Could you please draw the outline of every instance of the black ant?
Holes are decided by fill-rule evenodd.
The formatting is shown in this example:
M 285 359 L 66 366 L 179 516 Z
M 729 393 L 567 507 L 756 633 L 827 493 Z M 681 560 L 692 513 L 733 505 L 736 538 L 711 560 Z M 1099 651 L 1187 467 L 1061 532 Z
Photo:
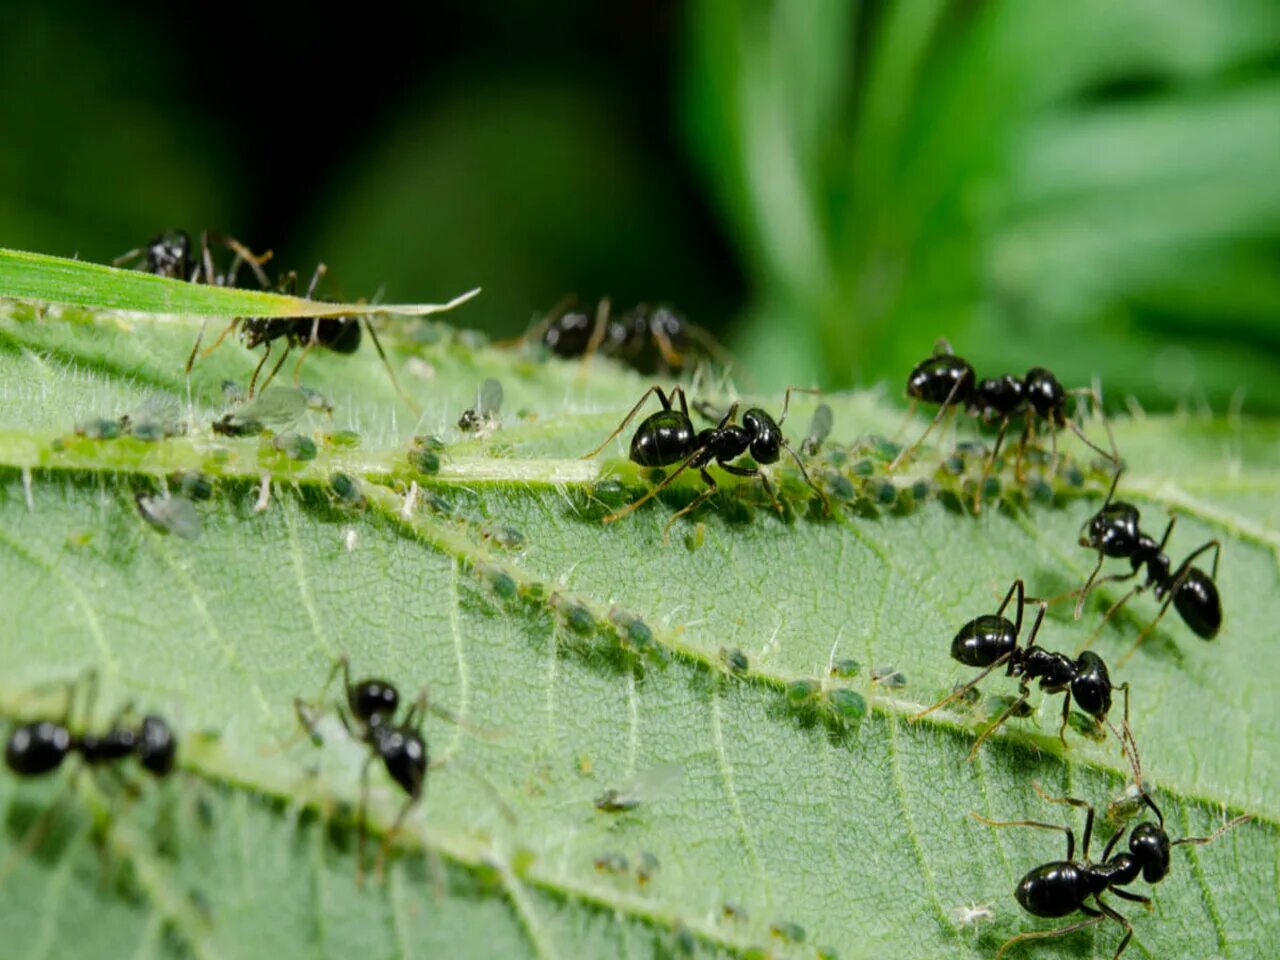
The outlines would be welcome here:
M 427 691 L 423 690 L 398 724 L 395 719 L 400 702 L 398 689 L 388 681 L 371 678 L 352 685 L 347 657 L 343 656 L 334 665 L 323 687 L 320 699 L 340 670 L 343 678 L 346 708 L 339 706 L 335 712 L 349 735 L 370 748 L 370 755 L 362 767 L 359 809 L 358 877 L 363 877 L 369 768 L 377 760 L 381 760 L 388 774 L 408 796 L 392 827 L 384 836 L 378 862 L 379 873 L 390 843 L 412 809 L 423 798 L 429 764 L 428 746 L 421 730 L 422 717 L 428 708 Z M 295 698 L 295 711 L 300 722 L 315 744 L 321 742 L 314 726 L 321 710 L 317 703 L 308 703 Z
M 1030 368 L 1022 379 L 1008 374 L 978 381 L 972 365 L 954 353 L 946 339 L 940 339 L 932 355 L 914 367 L 907 380 L 907 392 L 911 400 L 908 419 L 919 402 L 938 405 L 939 411 L 921 436 L 897 455 L 887 468 L 891 472 L 922 443 L 943 418 L 963 404 L 968 415 L 980 418 L 983 423 L 989 425 L 998 421 L 1000 425 L 992 452 L 985 462 L 982 476 L 975 493 L 974 508 L 979 510 L 982 492 L 1011 422 L 1016 416 L 1024 416 L 1024 425 L 1018 447 L 1017 476 L 1022 477 L 1022 459 L 1037 416 L 1050 425 L 1053 463 L 1057 461 L 1057 431 L 1065 427 L 1071 429 L 1084 443 L 1119 469 L 1120 461 L 1108 420 L 1103 418 L 1111 448 L 1110 454 L 1089 440 L 1065 409 L 1069 396 L 1086 396 L 1092 398 L 1095 409 L 1101 410 L 1101 401 L 1093 387 L 1066 390 L 1050 371 L 1041 367 Z
M 1059 739 L 1066 745 L 1065 732 L 1073 699 L 1079 708 L 1100 723 L 1104 721 L 1111 707 L 1113 690 L 1124 690 L 1128 713 L 1128 683 L 1113 687 L 1105 662 L 1096 654 L 1085 650 L 1074 660 L 1064 654 L 1049 651 L 1035 645 L 1035 639 L 1042 624 L 1048 604 L 1038 600 L 1039 609 L 1025 646 L 1019 646 L 1025 599 L 1023 580 L 1016 578 L 994 615 L 982 615 L 966 623 L 954 637 L 951 648 L 951 657 L 964 665 L 984 668 L 976 678 L 958 688 L 942 700 L 911 718 L 918 719 L 962 697 L 994 670 L 1007 663 L 1006 675 L 1019 678 L 1019 695 L 978 738 L 968 756 L 972 760 L 981 744 L 1011 716 L 1020 710 L 1030 696 L 1030 682 L 1039 679 L 1040 689 L 1051 695 L 1064 694 Z M 1012 623 L 1002 614 L 1016 594 L 1016 619 Z
M 758 466 L 777 463 L 784 449 L 793 457 L 807 485 L 820 497 L 829 514 L 829 499 L 809 476 L 802 461 L 782 435 L 781 426 L 786 419 L 791 392 L 817 392 L 795 387 L 786 388 L 782 416 L 776 421 L 763 409 L 752 407 L 743 412 L 741 425 L 734 422 L 740 404 L 734 402 L 714 427 L 696 431 L 689 416 L 686 397 L 682 387 L 676 385 L 670 396 L 679 400 L 680 410 L 675 410 L 660 386 L 656 385 L 648 389 L 614 431 L 597 448 L 582 457 L 587 460 L 597 454 L 624 430 L 651 394 L 656 394 L 663 409 L 644 419 L 631 439 L 629 458 L 642 467 L 678 466 L 641 498 L 604 518 L 604 524 L 619 520 L 662 491 L 686 469 L 697 469 L 707 488 L 689 504 L 671 516 L 663 528 L 664 543 L 671 527 L 678 518 L 694 510 L 717 491 L 717 484 L 706 468 L 713 462 L 727 473 L 737 476 L 758 478 L 777 510 L 782 509 L 765 474 L 757 466 L 745 467 L 729 462 L 748 453 Z
M 536 338 L 556 356 L 567 359 L 592 357 L 597 352 L 624 363 L 642 373 L 653 373 L 659 370 L 678 372 L 684 369 L 690 356 L 714 356 L 729 367 L 732 358 L 707 331 L 691 323 L 668 306 L 640 304 L 618 317 L 611 317 L 609 299 L 599 301 L 594 317 L 581 310 L 573 309 L 574 298 L 568 297 L 552 309 L 545 318 L 518 342 Z
M 29 722 L 18 725 L 10 732 L 5 751 L 5 763 L 12 772 L 23 777 L 39 777 L 57 770 L 70 755 L 77 754 L 89 768 L 99 768 L 117 764 L 130 757 L 135 757 L 142 768 L 157 778 L 168 777 L 176 764 L 177 742 L 171 727 L 162 717 L 153 714 L 145 715 L 137 726 L 126 726 L 124 720 L 132 711 L 131 705 L 124 706 L 101 733 L 72 733 L 70 726 L 76 683 L 67 684 L 66 706 L 60 719 Z M 44 812 L 18 848 L 29 853 L 39 845 L 61 799 Z M 91 670 L 87 676 L 84 715 L 86 721 L 92 721 L 97 690 L 97 673 Z M 13 861 L 11 857 L 0 869 L 0 876 L 4 876 Z
M 169 229 L 152 238 L 145 246 L 136 248 L 118 257 L 112 262 L 113 266 L 122 266 L 132 261 L 141 260 L 143 272 L 178 280 L 222 286 L 234 286 L 240 267 L 247 264 L 264 288 L 269 286 L 269 281 L 260 267 L 272 257 L 271 251 L 256 256 L 236 239 L 221 234 L 205 232 L 201 234 L 201 257 L 199 263 L 194 259 L 190 234 L 180 229 Z M 219 274 L 215 268 L 210 248 L 210 240 L 230 249 L 234 255 L 231 266 L 226 274 Z
M 1156 598 L 1164 600 L 1154 620 L 1144 628 L 1122 661 L 1127 660 L 1148 632 L 1156 626 L 1172 603 L 1192 631 L 1206 641 L 1217 637 L 1222 621 L 1221 601 L 1215 584 L 1220 556 L 1220 540 L 1212 539 L 1194 549 L 1175 570 L 1165 548 L 1177 519 L 1173 514 L 1159 543 L 1139 529 L 1139 510 L 1130 503 L 1112 500 L 1119 480 L 1117 472 L 1103 506 L 1083 527 L 1079 543 L 1098 552 L 1097 563 L 1079 593 L 1075 611 L 1075 618 L 1080 618 L 1087 593 L 1101 582 L 1131 580 L 1146 564 L 1146 581 L 1133 587 L 1106 612 L 1103 624 L 1134 595 L 1152 586 Z M 1106 557 L 1129 558 L 1132 568 L 1129 573 L 1096 578 Z M 1212 574 L 1207 574 L 1191 562 L 1211 548 L 1214 552 Z
M 1228 830 L 1252 819 L 1247 815 L 1234 818 L 1208 836 L 1171 839 L 1165 829 L 1164 815 L 1143 786 L 1136 748 L 1126 722 L 1121 741 L 1130 760 L 1142 802 L 1154 813 L 1157 822 L 1143 821 L 1129 832 L 1128 850 L 1111 855 L 1127 829 L 1122 824 L 1107 842 L 1100 861 L 1090 860 L 1089 849 L 1095 817 L 1094 806 L 1077 798 L 1048 796 L 1033 782 L 1033 788 L 1045 801 L 1087 810 L 1081 859 L 1075 859 L 1075 835 L 1070 827 L 1028 820 L 995 821 L 971 812 L 973 818 L 992 827 L 1024 826 L 1065 832 L 1067 839 L 1066 859 L 1039 865 L 1024 876 L 1015 889 L 1015 898 L 1026 911 L 1038 917 L 1059 918 L 1080 911 L 1090 918 L 1052 930 L 1023 932 L 1002 944 L 995 957 L 999 960 L 1011 946 L 1024 941 L 1059 937 L 1110 919 L 1121 925 L 1126 931 L 1112 958 L 1118 960 L 1134 935 L 1131 922 L 1100 899 L 1108 891 L 1123 899 L 1150 907 L 1150 898 L 1119 889 L 1135 882 L 1140 876 L 1149 884 L 1158 883 L 1170 872 L 1172 846 L 1201 845 L 1211 842 Z M 1096 909 L 1085 902 L 1092 898 Z
M 294 378 L 296 384 L 300 379 L 302 364 L 311 350 L 318 346 L 343 355 L 354 354 L 360 345 L 362 320 L 396 391 L 409 405 L 414 406 L 403 393 L 375 330 L 368 317 L 341 316 L 337 317 L 237 317 L 232 319 L 212 345 L 200 354 L 204 331 L 202 327 L 184 368 L 187 375 L 191 372 L 198 354 L 204 356 L 215 350 L 232 331 L 237 329 L 243 345 L 250 350 L 262 344 L 266 348 L 250 380 L 248 396 L 253 398 L 259 375 L 271 354 L 273 342 L 282 338 L 285 342 L 285 348 L 263 382 L 264 389 L 276 375 L 293 348 L 301 347 L 302 351 L 295 366 Z M 328 269 L 322 262 L 316 268 L 305 295 L 306 300 L 312 298 L 319 283 Z M 283 292 L 291 294 L 296 291 L 297 275 L 291 271 L 277 287 Z
M 39 776 L 56 770 L 70 754 L 76 753 L 91 767 L 115 763 L 133 756 L 145 770 L 157 777 L 165 777 L 173 770 L 176 756 L 176 740 L 167 722 L 159 715 L 146 715 L 136 728 L 123 725 L 124 718 L 132 709 L 127 704 L 101 734 L 73 734 L 69 728 L 73 691 L 72 684 L 68 689 L 67 705 L 61 720 L 28 722 L 15 727 L 6 744 L 5 759 L 7 766 L 19 776 Z M 96 673 L 89 675 L 90 690 L 86 700 L 86 719 L 91 717 L 96 696 Z

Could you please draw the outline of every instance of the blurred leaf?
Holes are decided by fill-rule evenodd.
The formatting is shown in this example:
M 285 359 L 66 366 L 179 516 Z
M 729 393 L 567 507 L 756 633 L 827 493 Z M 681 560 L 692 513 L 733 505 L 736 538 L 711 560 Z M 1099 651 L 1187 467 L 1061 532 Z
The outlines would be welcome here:
M 1220 406 L 1243 385 L 1255 406 L 1276 410 L 1280 356 L 1250 355 L 1253 343 L 1275 343 L 1280 317 L 1275 302 L 1240 289 L 1280 255 L 1280 7 L 1263 0 L 1181 3 L 1174 14 L 1162 3 L 984 4 L 864 4 L 854 21 L 863 62 L 843 65 L 843 93 L 822 100 L 848 104 L 846 112 L 826 118 L 836 158 L 796 192 L 795 164 L 779 154 L 757 164 L 747 130 L 768 129 L 780 103 L 807 103 L 802 86 L 770 60 L 771 25 L 801 3 L 736 4 L 702 0 L 690 15 L 690 95 L 699 129 L 739 131 L 739 137 L 691 135 L 690 141 L 714 191 L 724 179 L 741 185 L 724 204 L 741 204 L 729 221 L 750 250 L 760 245 L 761 223 L 801 268 L 782 257 L 748 256 L 763 302 L 742 340 L 751 345 L 784 329 L 795 345 L 783 361 L 807 350 L 810 361 L 757 369 L 765 383 L 781 384 L 818 366 L 827 384 L 887 376 L 896 384 L 944 333 L 984 372 L 1048 363 L 1067 381 L 1080 384 L 1101 373 L 1113 397 L 1131 393 L 1160 406 L 1194 394 Z M 1188 382 L 1164 383 L 1151 365 L 1153 348 L 1182 344 L 1199 359 Z M 812 29 L 805 36 L 814 62 L 827 63 L 833 30 Z M 776 206 L 821 228 L 818 233 L 783 229 Z M 1171 290 L 1196 289 L 1185 305 Z M 772 98 L 751 97 L 763 85 Z

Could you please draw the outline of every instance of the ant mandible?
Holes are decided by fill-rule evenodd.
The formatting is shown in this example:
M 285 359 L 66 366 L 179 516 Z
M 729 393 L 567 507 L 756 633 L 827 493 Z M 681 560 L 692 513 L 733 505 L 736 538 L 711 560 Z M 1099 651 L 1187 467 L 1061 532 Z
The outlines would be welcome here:
M 1041 690 L 1050 695 L 1064 694 L 1062 717 L 1058 737 L 1066 747 L 1065 731 L 1073 698 L 1079 708 L 1102 724 L 1111 708 L 1113 690 L 1124 690 L 1126 719 L 1128 712 L 1128 684 L 1112 685 L 1105 662 L 1096 654 L 1086 650 L 1073 660 L 1064 654 L 1043 649 L 1034 643 L 1049 604 L 1038 600 L 1039 610 L 1024 647 L 1019 645 L 1026 599 L 1023 579 L 1014 581 L 995 614 L 982 615 L 966 623 L 954 637 L 951 648 L 951 657 L 964 665 L 984 668 L 978 676 L 930 707 L 912 716 L 912 721 L 921 718 L 962 697 L 994 670 L 1007 664 L 1006 676 L 1019 678 L 1019 695 L 978 738 L 971 749 L 969 759 L 973 759 L 982 743 L 1028 700 L 1031 682 L 1038 679 Z M 1011 622 L 1002 614 L 1016 595 L 1015 621 Z
M 1157 625 L 1172 603 L 1192 631 L 1206 641 L 1217 637 L 1222 621 L 1222 607 L 1216 584 L 1221 545 L 1215 537 L 1192 551 L 1175 570 L 1165 548 L 1178 517 L 1172 515 L 1159 543 L 1139 529 L 1139 510 L 1130 503 L 1113 500 L 1120 476 L 1117 472 L 1103 506 L 1082 528 L 1079 545 L 1098 551 L 1097 563 L 1078 594 L 1074 617 L 1080 618 L 1087 593 L 1102 582 L 1130 580 L 1146 565 L 1146 581 L 1133 587 L 1109 608 L 1088 643 L 1091 643 L 1108 619 L 1133 596 L 1153 586 L 1155 597 L 1164 600 L 1157 615 L 1143 630 L 1120 662 L 1125 662 L 1149 632 Z M 1129 558 L 1132 568 L 1129 573 L 1097 578 L 1106 557 Z M 1212 574 L 1207 574 L 1191 562 L 1211 548 L 1214 552 Z
M 428 746 L 420 728 L 424 713 L 429 709 L 427 691 L 423 690 L 398 724 L 395 719 L 400 702 L 398 689 L 388 681 L 372 678 L 351 683 L 347 656 L 341 656 L 333 666 L 315 703 L 295 698 L 295 711 L 299 721 L 315 744 L 321 742 L 315 728 L 325 690 L 341 671 L 347 708 L 337 707 L 335 712 L 349 736 L 370 748 L 370 754 L 361 769 L 361 790 L 358 814 L 358 846 L 357 877 L 362 881 L 365 861 L 366 815 L 369 769 L 376 760 L 381 760 L 388 774 L 408 797 L 390 829 L 384 836 L 378 858 L 378 874 L 391 842 L 412 809 L 424 797 L 429 761 Z
M 1108 891 L 1125 900 L 1149 906 L 1151 898 L 1119 889 L 1135 882 L 1140 876 L 1149 884 L 1159 883 L 1170 871 L 1172 846 L 1209 844 L 1226 831 L 1251 819 L 1251 815 L 1238 816 L 1207 836 L 1170 839 L 1164 824 L 1164 816 L 1142 783 L 1137 750 L 1126 722 L 1121 742 L 1132 765 L 1141 800 L 1156 815 L 1156 822 L 1145 821 L 1131 830 L 1126 851 L 1111 855 L 1127 829 L 1121 824 L 1106 844 L 1100 861 L 1090 860 L 1089 849 L 1095 818 L 1094 806 L 1076 798 L 1047 796 L 1035 782 L 1032 786 L 1044 801 L 1087 810 L 1081 859 L 1075 859 L 1075 835 L 1070 827 L 1029 820 L 995 821 L 971 812 L 973 818 L 991 827 L 1024 826 L 1065 832 L 1067 839 L 1066 859 L 1046 863 L 1027 872 L 1015 889 L 1015 897 L 1024 910 L 1038 917 L 1059 918 L 1080 911 L 1090 918 L 1049 931 L 1030 931 L 1015 936 L 1002 944 L 995 957 L 999 960 L 1011 946 L 1024 941 L 1060 937 L 1111 918 L 1126 930 L 1112 958 L 1118 960 L 1134 934 L 1130 921 L 1100 899 Z M 1092 898 L 1096 909 L 1085 902 Z
M 664 527 L 662 540 L 667 541 L 670 528 L 678 518 L 697 508 L 717 491 L 717 485 L 707 468 L 712 462 L 730 475 L 758 478 L 777 510 L 782 509 L 765 474 L 757 467 L 739 466 L 729 462 L 749 452 L 756 465 L 768 465 L 778 462 L 784 449 L 791 455 L 809 487 L 817 493 L 829 514 L 830 504 L 826 495 L 809 476 L 801 459 L 786 441 L 781 431 L 781 424 L 786 420 L 791 392 L 818 392 L 804 388 L 787 387 L 782 416 L 776 421 L 763 409 L 752 407 L 743 412 L 741 426 L 735 422 L 739 404 L 735 401 L 714 427 L 696 431 L 689 416 L 686 396 L 682 387 L 676 385 L 670 396 L 679 400 L 680 410 L 673 409 L 671 401 L 659 385 L 648 389 L 614 431 L 597 447 L 581 459 L 588 459 L 596 455 L 624 430 L 651 394 L 656 394 L 663 409 L 644 419 L 631 439 L 629 458 L 642 467 L 678 466 L 652 489 L 639 499 L 604 518 L 603 523 L 611 523 L 624 517 L 663 490 L 688 468 L 697 469 L 707 488 L 689 504 L 671 516 Z
M 952 352 L 950 344 L 943 338 L 938 341 L 933 355 L 913 367 L 907 381 L 907 392 L 911 400 L 908 419 L 920 402 L 938 405 L 938 412 L 920 437 L 896 456 L 887 469 L 892 472 L 923 442 L 942 419 L 963 404 L 968 415 L 977 417 L 985 424 L 1000 423 L 992 452 L 985 461 L 982 476 L 975 491 L 974 510 L 980 510 L 982 492 L 1011 422 L 1017 416 L 1024 416 L 1024 426 L 1018 444 L 1017 476 L 1022 477 L 1022 459 L 1037 416 L 1050 425 L 1053 463 L 1057 463 L 1057 431 L 1065 427 L 1071 429 L 1084 443 L 1120 470 L 1120 459 L 1108 421 L 1103 417 L 1111 452 L 1106 452 L 1088 439 L 1066 410 L 1067 397 L 1086 396 L 1092 399 L 1096 410 L 1101 410 L 1101 401 L 1093 387 L 1066 390 L 1050 370 L 1033 366 L 1022 379 L 1008 374 L 978 381 L 972 365 Z

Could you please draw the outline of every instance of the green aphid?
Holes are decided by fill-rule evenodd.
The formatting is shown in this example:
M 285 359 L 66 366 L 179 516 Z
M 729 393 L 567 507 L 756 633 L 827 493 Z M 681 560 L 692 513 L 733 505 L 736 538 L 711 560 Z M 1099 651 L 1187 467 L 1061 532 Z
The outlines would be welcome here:
M 330 475 L 329 482 L 330 488 L 342 502 L 352 506 L 364 506 L 365 500 L 358 482 L 346 474 L 336 471 Z
M 135 502 L 139 513 L 148 524 L 161 533 L 172 534 L 183 539 L 194 540 L 200 537 L 202 530 L 201 519 L 192 502 L 184 497 L 178 496 L 148 496 L 140 493 L 135 495 Z
M 739 674 L 746 673 L 749 669 L 749 658 L 740 648 L 726 649 L 721 647 L 719 654 L 721 660 L 731 672 Z
M 296 461 L 311 461 L 317 456 L 317 447 L 314 441 L 309 437 L 295 433 L 285 433 L 273 438 L 271 445 L 290 459 Z
M 489 526 L 484 529 L 482 536 L 497 547 L 508 550 L 518 550 L 523 548 L 525 544 L 524 535 L 517 529 L 507 526 Z
M 348 429 L 344 429 L 323 434 L 323 439 L 326 444 L 332 447 L 339 448 L 354 448 L 358 446 L 360 442 L 360 436 L 356 431 Z
M 594 614 L 586 607 L 576 602 L 569 601 L 558 605 L 566 625 L 575 633 L 584 636 L 589 636 L 595 632 L 597 624 Z
M 858 721 L 865 717 L 867 710 L 866 700 L 858 692 L 845 688 L 838 688 L 828 693 L 828 701 L 836 714 L 842 719 L 850 721 Z
M 610 612 L 610 618 L 619 629 L 622 640 L 637 649 L 645 649 L 651 646 L 653 642 L 652 631 L 646 623 L 633 615 L 622 610 L 616 608 Z
M 792 706 L 803 706 L 808 704 L 820 693 L 820 686 L 816 681 L 809 679 L 799 679 L 791 682 L 787 685 L 786 692 L 787 698 Z
M 771 934 L 789 943 L 804 943 L 806 936 L 806 930 L 797 923 L 790 921 L 781 921 L 770 925 Z
M 114 439 L 120 436 L 121 431 L 118 421 L 101 418 L 98 418 L 76 424 L 74 428 L 76 435 L 81 436 L 87 439 L 96 440 Z
M 861 671 L 861 665 L 859 661 L 853 658 L 843 658 L 832 663 L 830 671 L 831 676 L 846 679 L 856 676 Z
M 630 863 L 626 856 L 616 852 L 611 852 L 595 858 L 594 865 L 597 871 L 614 875 L 624 875 L 630 871 Z

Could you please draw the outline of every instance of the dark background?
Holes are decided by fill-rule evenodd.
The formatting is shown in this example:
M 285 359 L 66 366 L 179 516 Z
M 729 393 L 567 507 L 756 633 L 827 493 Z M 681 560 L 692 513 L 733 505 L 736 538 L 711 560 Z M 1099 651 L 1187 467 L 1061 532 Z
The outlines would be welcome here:
M 1101 375 L 1113 401 L 1132 393 L 1146 405 L 1280 410 L 1280 3 L 1264 0 L 1053 4 L 780 2 L 454 2 L 355 6 L 339 18 L 302 4 L 114 5 L 0 0 L 0 245 L 107 261 L 167 226 L 222 229 L 305 274 L 318 258 L 329 263 L 334 292 L 399 301 L 440 300 L 477 284 L 486 290 L 456 321 L 511 336 L 565 294 L 671 302 L 726 341 L 763 387 L 806 381 L 833 387 L 887 380 L 896 395 L 908 368 L 943 334 L 985 374 L 1044 362 L 1073 384 Z

